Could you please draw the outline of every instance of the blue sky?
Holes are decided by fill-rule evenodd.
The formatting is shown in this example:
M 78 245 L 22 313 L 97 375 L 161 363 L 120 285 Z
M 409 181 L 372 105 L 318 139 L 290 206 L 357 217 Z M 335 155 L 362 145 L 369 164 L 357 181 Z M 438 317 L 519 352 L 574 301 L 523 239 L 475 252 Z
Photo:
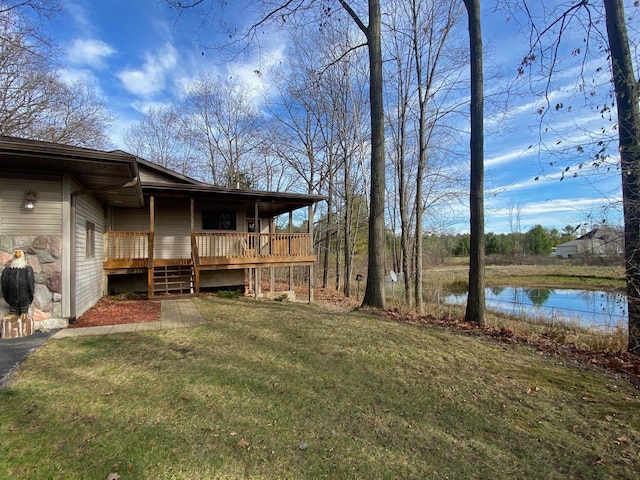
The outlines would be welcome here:
M 178 96 L 183 86 L 196 78 L 203 71 L 224 75 L 233 74 L 255 85 L 266 80 L 252 73 L 258 68 L 263 71 L 285 53 L 276 36 L 266 47 L 267 58 L 225 63 L 216 59 L 216 52 L 199 46 L 199 39 L 206 37 L 193 17 L 178 19 L 162 0 L 63 0 L 67 13 L 57 23 L 52 33 L 62 50 L 63 77 L 69 79 L 82 78 L 92 83 L 106 100 L 116 119 L 111 134 L 115 148 L 124 148 L 121 138 L 124 131 L 137 122 L 150 106 L 163 104 Z M 597 111 L 575 94 L 578 62 L 570 57 L 552 86 L 552 106 L 561 102 L 565 107 L 562 112 L 553 112 L 544 119 L 549 124 L 542 127 L 536 110 L 545 104 L 543 99 L 531 94 L 527 85 L 521 82 L 515 91 L 527 94 L 511 96 L 507 113 L 488 114 L 485 123 L 487 134 L 485 142 L 485 183 L 486 231 L 507 233 L 515 227 L 508 217 L 519 218 L 519 230 L 526 231 L 537 224 L 561 229 L 565 226 L 600 221 L 603 217 L 602 206 L 620 203 L 619 172 L 594 171 L 587 163 L 576 178 L 571 177 L 581 159 L 575 147 L 585 142 L 590 132 L 611 126 L 610 122 L 599 117 Z M 493 72 L 496 66 L 502 71 L 485 86 L 485 93 L 501 99 L 500 91 L 515 78 L 518 62 L 527 52 L 527 40 L 517 32 L 517 22 L 507 20 L 507 14 L 484 5 L 483 31 L 486 55 L 485 66 Z M 450 231 L 468 232 L 467 210 L 462 205 L 452 216 Z M 606 215 L 609 222 L 621 224 L 620 208 L 612 208 Z M 607 69 L 595 78 L 601 92 L 607 88 Z M 587 70 L 591 75 L 602 61 L 587 63 Z M 246 15 L 242 13 L 228 18 L 246 22 Z M 577 37 L 567 43 L 567 49 L 580 42 Z M 561 181 L 562 171 L 568 166 L 572 167 Z M 572 113 L 564 111 L 570 103 Z

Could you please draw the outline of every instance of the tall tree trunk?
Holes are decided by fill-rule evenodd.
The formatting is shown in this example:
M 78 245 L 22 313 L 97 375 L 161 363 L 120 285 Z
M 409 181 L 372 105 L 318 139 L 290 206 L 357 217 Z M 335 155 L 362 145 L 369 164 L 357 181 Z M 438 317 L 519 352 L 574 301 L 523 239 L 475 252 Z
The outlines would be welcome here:
M 416 309 L 419 314 L 423 313 L 424 306 L 423 295 L 423 220 L 424 211 L 423 188 L 427 158 L 426 139 L 426 109 L 427 102 L 425 95 L 430 89 L 423 85 L 423 62 L 418 41 L 419 32 L 417 5 L 414 0 L 413 9 L 413 47 L 415 58 L 416 78 L 418 90 L 419 117 L 418 132 L 418 163 L 416 177 L 416 185 L 415 206 L 416 212 L 414 260 L 415 270 L 414 292 Z
M 620 158 L 621 163 L 625 239 L 625 265 L 627 285 L 629 352 L 640 352 L 640 129 L 639 86 L 634 74 L 624 11 L 624 4 L 622 0 L 604 0 L 606 15 L 606 22 L 617 107 Z
M 335 290 L 340 292 L 341 276 L 341 267 L 340 263 L 341 253 L 341 241 L 339 227 L 340 226 L 336 225 L 335 246 Z
M 404 85 L 405 83 L 403 75 L 399 74 L 399 83 L 397 104 L 399 105 L 397 114 L 398 130 L 396 171 L 398 187 L 398 201 L 400 217 L 400 239 L 401 271 L 403 272 L 404 290 L 404 296 L 407 307 L 411 308 L 413 304 L 410 261 L 411 257 L 410 238 L 409 209 L 408 181 L 406 171 L 406 161 L 407 129 L 408 94 Z M 397 68 L 399 73 L 402 72 L 402 66 L 400 60 L 397 60 L 398 63 Z
M 469 289 L 465 317 L 466 322 L 476 322 L 481 325 L 485 325 L 485 298 L 484 211 L 483 182 L 484 176 L 483 153 L 483 56 L 480 10 L 480 0 L 463 0 L 468 13 L 471 66 L 471 137 L 470 141 L 471 159 L 470 198 L 470 248 Z
M 326 222 L 327 224 L 325 234 L 324 243 L 323 262 L 322 287 L 326 289 L 328 287 L 329 271 L 329 265 L 331 245 L 331 234 L 333 227 L 332 223 L 333 219 L 332 210 L 333 206 L 330 195 L 327 202 L 327 213 Z
M 352 185 L 351 185 L 349 168 L 350 164 L 350 160 L 346 157 L 344 160 L 344 179 L 345 201 L 344 206 L 345 210 L 344 223 L 344 237 L 345 241 L 344 246 L 344 269 L 343 292 L 346 297 L 350 297 L 351 287 L 350 285 L 351 279 L 352 237 L 353 233 L 352 223 L 353 210 L 353 195 L 351 192 Z
M 362 305 L 380 308 L 385 308 L 386 304 L 384 283 L 385 263 L 384 249 L 385 245 L 385 223 L 384 219 L 385 207 L 385 157 L 382 60 L 381 33 L 381 12 L 379 0 L 369 0 L 369 24 L 366 29 L 370 66 L 370 101 L 371 123 L 371 171 L 368 266 L 367 282 Z

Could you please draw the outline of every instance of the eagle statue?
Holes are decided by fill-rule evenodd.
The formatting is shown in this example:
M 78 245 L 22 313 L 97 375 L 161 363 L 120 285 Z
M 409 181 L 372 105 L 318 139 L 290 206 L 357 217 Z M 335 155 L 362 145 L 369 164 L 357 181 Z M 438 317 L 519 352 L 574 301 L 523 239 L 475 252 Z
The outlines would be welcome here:
M 9 304 L 10 309 L 9 316 L 19 316 L 23 320 L 27 320 L 29 308 L 34 298 L 34 275 L 33 268 L 26 263 L 26 258 L 22 250 L 15 250 L 13 259 L 11 265 L 3 270 L 0 279 L 0 284 L 5 301 Z

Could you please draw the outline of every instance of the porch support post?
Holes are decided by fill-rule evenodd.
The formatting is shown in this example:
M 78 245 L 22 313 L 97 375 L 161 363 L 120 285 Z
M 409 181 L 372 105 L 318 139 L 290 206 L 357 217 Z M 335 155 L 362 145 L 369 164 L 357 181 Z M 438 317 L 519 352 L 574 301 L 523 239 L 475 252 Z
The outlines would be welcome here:
M 194 277 L 194 283 L 193 287 L 195 295 L 200 293 L 200 277 L 199 279 L 200 272 L 199 255 L 198 251 L 198 259 L 196 263 L 196 256 L 193 250 L 196 244 L 195 233 L 195 203 L 194 198 L 190 198 L 190 228 L 191 246 L 192 250 L 191 255 L 192 265 L 191 265 Z
M 254 241 L 255 249 L 254 255 L 258 258 L 261 247 L 260 244 L 260 238 L 259 231 L 260 225 L 259 216 L 259 202 L 257 199 L 254 206 L 254 216 L 255 224 Z M 257 300 L 260 292 L 260 269 L 257 265 L 255 269 L 254 282 L 254 296 Z
M 288 230 L 289 234 L 288 245 L 288 255 L 291 256 L 293 252 L 292 251 L 292 244 L 293 222 L 293 212 L 289 210 L 288 215 Z M 289 267 L 289 290 L 292 291 L 294 290 L 293 281 L 293 267 L 291 264 Z
M 308 208 L 308 221 L 309 243 L 309 250 L 310 254 L 313 254 L 313 203 Z M 313 303 L 314 299 L 314 268 L 313 264 L 309 266 L 309 303 Z
M 273 255 L 273 240 L 275 231 L 275 227 L 272 216 L 269 220 L 269 232 L 271 235 L 269 236 L 270 250 L 269 254 Z M 275 278 L 275 272 L 273 266 L 269 267 L 270 279 L 270 292 L 272 293 L 274 292 Z
M 153 259 L 155 223 L 155 200 L 154 196 L 150 196 L 149 201 L 149 226 L 148 249 L 147 255 L 148 259 L 147 263 L 148 283 L 148 297 L 151 298 L 154 296 L 154 274 Z

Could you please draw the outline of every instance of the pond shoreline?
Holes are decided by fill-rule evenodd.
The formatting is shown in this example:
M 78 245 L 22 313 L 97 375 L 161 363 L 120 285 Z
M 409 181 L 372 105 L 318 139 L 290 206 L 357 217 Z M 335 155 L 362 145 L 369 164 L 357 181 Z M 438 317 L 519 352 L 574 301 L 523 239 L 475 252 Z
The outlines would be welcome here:
M 485 270 L 485 283 L 487 287 L 519 286 L 528 287 L 571 288 L 589 290 L 601 290 L 609 292 L 622 293 L 626 292 L 626 281 L 623 266 L 547 265 L 512 264 L 508 265 L 486 265 Z M 432 283 L 434 288 L 453 285 L 468 286 L 468 266 L 458 264 L 447 267 L 440 266 L 425 271 L 426 283 Z

